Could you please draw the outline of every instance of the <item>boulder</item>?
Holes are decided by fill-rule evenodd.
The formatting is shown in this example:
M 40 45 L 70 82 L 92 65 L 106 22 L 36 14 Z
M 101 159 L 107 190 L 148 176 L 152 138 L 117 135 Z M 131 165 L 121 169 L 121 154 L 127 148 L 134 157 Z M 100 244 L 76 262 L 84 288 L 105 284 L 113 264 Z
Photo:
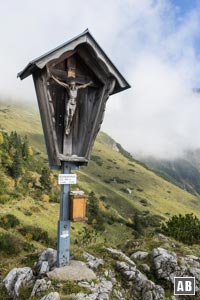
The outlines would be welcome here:
M 132 259 L 144 259 L 148 256 L 148 252 L 142 251 L 138 251 L 134 253 L 129 257 Z
M 95 274 L 92 270 L 88 268 L 84 262 L 72 260 L 70 261 L 70 265 L 64 267 L 56 268 L 50 272 L 47 273 L 47 276 L 51 279 L 53 279 L 63 281 L 73 280 L 78 281 L 85 280 L 90 281 L 96 279 L 96 275 Z
M 163 248 L 154 248 L 152 252 L 153 260 L 156 271 L 156 274 L 159 279 L 161 278 L 169 280 L 173 283 L 173 280 L 174 276 L 178 276 L 179 274 L 181 277 L 181 269 L 178 265 L 176 253 L 171 251 L 169 251 Z
M 60 300 L 60 297 L 58 293 L 56 292 L 52 292 L 47 295 L 41 298 L 40 300 Z
M 31 268 L 27 267 L 23 267 L 25 268 L 15 268 L 10 271 L 7 275 L 3 281 L 3 283 L 5 286 L 9 294 L 10 295 L 14 298 L 16 298 L 18 295 L 19 297 L 19 291 L 22 286 L 28 286 L 32 284 L 33 284 L 33 274 Z
M 40 253 L 39 259 L 37 263 L 35 264 L 35 268 L 38 274 L 40 275 L 44 275 L 48 272 L 52 270 L 52 269 L 56 267 L 57 255 L 57 251 L 51 248 L 48 248 L 46 249 Z
M 37 279 L 35 283 L 32 291 L 31 296 L 37 296 L 49 289 L 52 288 L 51 281 L 49 281 L 51 280 L 47 281 L 44 279 Z

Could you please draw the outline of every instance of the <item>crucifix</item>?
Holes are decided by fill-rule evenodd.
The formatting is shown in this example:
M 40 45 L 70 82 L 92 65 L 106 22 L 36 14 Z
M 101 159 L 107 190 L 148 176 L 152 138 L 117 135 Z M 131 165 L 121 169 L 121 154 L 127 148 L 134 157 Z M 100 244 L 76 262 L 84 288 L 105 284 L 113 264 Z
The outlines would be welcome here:
M 65 108 L 65 114 L 64 121 L 65 133 L 67 137 L 70 133 L 74 115 L 76 111 L 78 91 L 82 89 L 84 89 L 93 84 L 93 81 L 91 80 L 82 84 L 80 84 L 76 73 L 76 60 L 74 56 L 72 56 L 67 59 L 67 71 L 59 70 L 60 76 L 62 73 L 63 80 L 61 80 L 56 76 L 54 74 L 50 74 L 50 77 L 58 84 L 63 87 L 67 90 L 68 97 L 66 97 Z M 82 83 L 83 79 L 81 82 Z
M 68 135 L 69 135 L 74 114 L 75 114 L 77 104 L 77 100 L 78 90 L 83 89 L 91 85 L 93 82 L 91 81 L 85 84 L 79 85 L 77 85 L 74 78 L 68 78 L 70 79 L 70 83 L 68 84 L 61 81 L 53 75 L 52 76 L 52 77 L 54 80 L 56 82 L 67 90 L 69 98 L 66 103 L 65 112 L 65 134 Z

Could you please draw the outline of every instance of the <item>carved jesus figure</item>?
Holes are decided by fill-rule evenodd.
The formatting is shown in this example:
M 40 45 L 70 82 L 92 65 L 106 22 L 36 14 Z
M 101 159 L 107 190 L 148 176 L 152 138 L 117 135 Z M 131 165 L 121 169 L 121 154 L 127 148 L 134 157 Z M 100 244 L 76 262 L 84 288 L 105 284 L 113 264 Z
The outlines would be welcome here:
M 66 83 L 59 80 L 55 77 L 52 74 L 52 77 L 59 85 L 63 86 L 67 90 L 69 98 L 66 104 L 65 121 L 65 134 L 68 135 L 69 135 L 73 118 L 74 115 L 76 110 L 77 102 L 78 89 L 83 89 L 91 85 L 93 82 L 91 81 L 85 84 L 81 85 L 76 85 L 76 83 L 77 82 L 73 81 L 69 84 Z

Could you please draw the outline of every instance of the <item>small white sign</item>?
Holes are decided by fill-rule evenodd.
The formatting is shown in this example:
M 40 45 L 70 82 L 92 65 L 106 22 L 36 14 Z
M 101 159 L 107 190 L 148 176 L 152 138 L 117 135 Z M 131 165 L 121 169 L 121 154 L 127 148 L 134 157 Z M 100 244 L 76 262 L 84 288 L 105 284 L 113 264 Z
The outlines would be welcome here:
M 59 174 L 58 180 L 58 184 L 76 184 L 77 182 L 77 174 Z
M 69 237 L 69 231 L 67 230 L 63 230 L 61 235 L 59 236 L 62 238 L 67 239 L 65 238 Z

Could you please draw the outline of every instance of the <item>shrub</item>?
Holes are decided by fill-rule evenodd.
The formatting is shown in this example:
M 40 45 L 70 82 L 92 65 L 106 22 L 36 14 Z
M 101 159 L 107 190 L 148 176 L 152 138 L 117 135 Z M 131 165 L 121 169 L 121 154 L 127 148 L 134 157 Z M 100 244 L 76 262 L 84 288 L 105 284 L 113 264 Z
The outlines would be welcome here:
M 106 197 L 107 198 L 105 195 L 101 195 L 103 196 L 100 196 L 100 200 L 105 201 L 106 201 Z
M 5 194 L 7 190 L 7 183 L 5 182 L 4 181 L 2 177 L 0 175 L 0 195 Z
M 49 202 L 49 195 L 45 194 L 44 193 L 41 197 L 41 201 L 45 202 Z
M 2 253 L 10 255 L 14 255 L 19 254 L 22 249 L 26 250 L 27 249 L 27 245 L 23 240 L 19 239 L 20 238 L 9 234 L 1 234 L 0 237 L 0 253 Z
M 129 183 L 131 181 L 117 177 L 113 177 L 112 181 L 116 183 L 125 184 L 125 183 Z
M 25 226 L 20 228 L 19 231 L 22 235 L 27 237 L 28 236 L 32 236 L 32 239 L 39 242 L 46 244 L 47 244 L 52 241 L 49 238 L 47 231 L 42 230 L 40 227 L 37 227 L 29 225 L 30 226 Z
M 87 227 L 83 227 L 83 230 L 81 231 L 79 231 L 79 235 L 77 239 L 75 239 L 75 244 L 79 246 L 80 248 L 80 249 L 84 247 L 89 245 L 93 245 L 97 246 L 98 244 L 98 240 L 101 235 L 101 233 L 96 230 L 95 230 L 92 228 Z
M 192 214 L 188 214 L 184 215 L 178 214 L 180 215 L 175 215 L 170 218 L 166 223 L 161 225 L 161 232 L 166 235 L 174 238 L 186 244 L 190 244 L 199 243 L 200 241 L 200 221 L 197 217 Z
M 135 170 L 133 169 L 128 169 L 128 171 L 135 173 Z
M 10 199 L 9 195 L 0 195 L 0 204 L 4 204 L 10 200 Z
M 0 218 L 0 227 L 4 228 L 5 229 L 13 228 L 20 224 L 20 222 L 18 218 L 11 214 L 6 214 L 8 215 L 2 215 Z
M 148 206 L 148 201 L 145 199 L 141 199 L 140 202 L 143 206 Z
M 88 219 L 88 223 L 93 225 L 94 228 L 101 231 L 104 231 L 105 229 L 104 224 L 103 226 L 104 220 L 102 214 L 99 207 L 99 201 L 95 195 L 93 191 L 91 191 L 88 198 L 87 213 Z
M 95 162 L 98 166 L 102 166 L 103 162 L 100 156 L 95 155 L 91 155 L 91 160 Z

